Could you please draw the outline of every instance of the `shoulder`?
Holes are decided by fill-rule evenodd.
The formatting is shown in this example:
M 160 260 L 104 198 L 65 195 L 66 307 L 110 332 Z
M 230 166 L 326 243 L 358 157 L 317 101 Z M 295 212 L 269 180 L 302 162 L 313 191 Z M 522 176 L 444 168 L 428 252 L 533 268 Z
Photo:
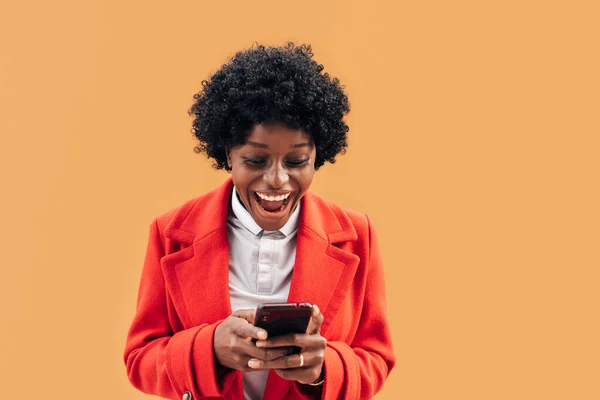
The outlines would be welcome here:
M 233 186 L 231 180 L 229 179 L 222 184 L 211 191 L 201 195 L 192 198 L 179 205 L 168 210 L 162 213 L 155 218 L 157 224 L 160 231 L 164 231 L 169 237 L 169 232 L 185 242 L 191 241 L 195 237 L 200 237 L 217 229 L 225 226 L 229 200 Z
M 343 212 L 347 215 L 358 235 L 359 239 L 368 234 L 371 221 L 369 217 L 366 213 L 343 207 L 337 206 Z
M 372 229 L 372 221 L 366 213 L 345 207 L 312 192 L 311 195 L 311 200 L 318 205 L 318 208 L 322 210 L 331 210 L 337 217 L 339 221 L 348 221 L 357 233 L 358 239 L 368 238 L 369 230 Z
M 185 219 L 196 206 L 201 202 L 202 198 L 206 195 L 202 194 L 204 195 L 197 196 L 187 200 L 183 203 L 169 209 L 155 216 L 155 220 L 158 227 L 161 232 L 162 232 L 174 221 Z

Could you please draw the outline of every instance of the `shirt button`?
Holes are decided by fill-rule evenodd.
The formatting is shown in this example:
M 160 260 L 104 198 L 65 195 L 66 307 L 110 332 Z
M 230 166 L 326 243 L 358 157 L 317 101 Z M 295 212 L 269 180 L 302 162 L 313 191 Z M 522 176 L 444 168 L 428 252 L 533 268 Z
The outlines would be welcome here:
M 182 399 L 183 400 L 191 400 L 193 399 L 192 394 L 188 391 L 187 391 L 183 394 Z

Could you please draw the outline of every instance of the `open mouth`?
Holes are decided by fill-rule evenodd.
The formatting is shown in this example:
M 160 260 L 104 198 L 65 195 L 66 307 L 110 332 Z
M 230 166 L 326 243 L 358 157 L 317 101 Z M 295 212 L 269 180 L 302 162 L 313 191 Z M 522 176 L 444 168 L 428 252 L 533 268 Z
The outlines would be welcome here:
M 288 192 L 284 194 L 272 195 L 258 192 L 254 192 L 254 197 L 258 204 L 265 212 L 273 214 L 278 214 L 284 211 L 288 204 L 291 197 L 292 192 Z

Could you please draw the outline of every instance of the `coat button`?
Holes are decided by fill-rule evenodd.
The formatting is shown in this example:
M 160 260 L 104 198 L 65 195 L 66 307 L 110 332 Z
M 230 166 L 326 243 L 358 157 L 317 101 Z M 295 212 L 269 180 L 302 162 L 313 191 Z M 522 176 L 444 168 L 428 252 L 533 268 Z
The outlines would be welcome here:
M 182 399 L 183 400 L 191 400 L 193 399 L 192 394 L 188 391 L 187 391 L 183 394 Z

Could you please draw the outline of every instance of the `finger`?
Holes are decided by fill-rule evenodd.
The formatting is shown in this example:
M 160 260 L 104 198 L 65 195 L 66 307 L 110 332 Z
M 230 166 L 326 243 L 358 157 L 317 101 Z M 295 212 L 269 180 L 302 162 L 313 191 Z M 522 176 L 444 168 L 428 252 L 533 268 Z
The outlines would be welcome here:
M 262 348 L 284 347 L 295 346 L 303 348 L 326 348 L 327 342 L 325 338 L 317 334 L 313 335 L 303 334 L 289 334 L 287 335 L 281 335 L 265 340 L 260 340 L 256 342 L 256 346 Z
M 248 361 L 248 366 L 253 369 L 286 369 L 297 368 L 306 366 L 306 354 L 302 354 L 302 360 L 299 354 L 295 354 L 290 356 L 281 357 L 277 359 L 269 361 L 265 360 L 261 360 L 254 358 Z
M 247 347 L 244 345 L 244 352 L 251 358 L 255 358 L 261 360 L 267 361 L 271 361 L 291 354 L 289 347 L 271 348 L 268 349 L 264 348 L 258 348 L 255 344 L 250 342 Z
M 273 370 L 276 374 L 282 378 L 287 380 L 291 380 L 307 382 L 311 382 L 315 380 L 314 375 L 315 375 L 314 371 L 314 367 L 301 367 L 303 368 L 285 369 L 275 369 Z
M 249 324 L 254 324 L 255 320 L 255 316 L 256 310 L 254 309 L 242 309 L 234 312 L 232 315 L 246 320 Z
M 307 330 L 307 334 L 319 334 L 321 326 L 324 320 L 324 317 L 319 308 L 317 305 L 313 305 L 312 313 L 310 321 Z
M 244 338 L 259 339 L 263 340 L 267 338 L 267 332 L 263 329 L 256 327 L 245 320 L 246 319 L 239 318 L 234 324 L 232 328 L 232 332 L 238 336 Z
M 307 351 L 302 353 L 278 358 L 270 361 L 253 358 L 248 362 L 248 366 L 253 369 L 287 369 L 304 368 L 322 364 L 322 360 L 316 352 Z

